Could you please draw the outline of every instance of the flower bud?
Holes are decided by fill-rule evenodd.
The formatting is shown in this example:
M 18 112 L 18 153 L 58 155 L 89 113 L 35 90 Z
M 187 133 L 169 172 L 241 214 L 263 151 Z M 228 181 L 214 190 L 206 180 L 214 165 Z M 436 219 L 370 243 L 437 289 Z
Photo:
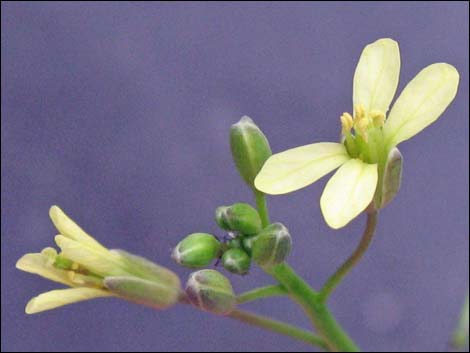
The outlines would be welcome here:
M 217 314 L 225 315 L 234 310 L 236 303 L 236 298 L 229 280 L 217 271 L 213 270 L 201 270 L 190 275 L 186 288 L 186 293 L 190 302 L 195 306 L 203 310 Z
M 165 309 L 177 303 L 179 299 L 180 292 L 180 288 L 170 283 L 160 282 L 156 282 L 136 277 L 128 276 L 117 276 L 115 277 L 106 277 L 103 282 L 106 288 L 112 293 L 124 299 L 140 304 L 145 305 L 159 309 Z
M 233 124 L 230 130 L 230 142 L 233 159 L 240 174 L 246 183 L 255 191 L 254 180 L 256 176 L 261 169 L 264 163 L 272 154 L 267 138 L 250 117 L 245 116 L 240 119 L 239 123 Z
M 402 171 L 403 163 L 403 157 L 399 150 L 395 146 L 389 153 L 387 161 L 384 172 L 382 190 L 381 209 L 387 205 L 391 202 L 398 192 L 400 188 L 401 184 Z
M 247 253 L 243 250 L 239 248 L 233 248 L 226 251 L 223 255 L 221 260 L 223 265 L 226 270 L 232 273 L 236 274 L 243 275 L 247 274 L 250 268 L 251 263 L 251 259 Z
M 247 236 L 243 236 L 242 241 L 242 246 L 246 253 L 250 256 L 252 256 L 252 251 L 253 245 L 256 239 L 257 239 L 257 235 L 251 235 Z
M 252 257 L 260 266 L 269 267 L 282 263 L 288 256 L 291 250 L 292 240 L 287 228 L 280 223 L 274 223 L 263 229 L 263 230 L 256 238 L 253 245 L 252 252 Z
M 235 237 L 237 238 L 230 239 L 227 244 L 228 244 L 228 248 L 241 248 L 242 246 L 242 242 L 241 237 Z
M 189 235 L 178 244 L 173 251 L 172 258 L 178 263 L 186 267 L 195 268 L 207 266 L 218 256 L 220 250 L 221 244 L 213 235 L 205 233 L 194 233 Z
M 215 212 L 215 220 L 219 227 L 222 229 L 227 231 L 231 231 L 230 225 L 226 222 L 226 216 L 225 214 L 228 207 L 229 206 L 221 206 L 217 208 Z
M 260 232 L 262 228 L 261 220 L 257 210 L 250 205 L 245 203 L 236 203 L 230 206 L 221 206 L 216 209 L 216 223 L 223 229 L 229 231 L 234 231 L 246 235 L 256 234 Z

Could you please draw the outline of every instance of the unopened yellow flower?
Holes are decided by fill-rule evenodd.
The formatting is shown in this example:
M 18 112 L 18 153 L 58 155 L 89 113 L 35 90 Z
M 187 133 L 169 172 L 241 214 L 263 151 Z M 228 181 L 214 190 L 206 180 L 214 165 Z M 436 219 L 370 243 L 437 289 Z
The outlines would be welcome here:
M 60 234 L 55 237 L 55 242 L 61 250 L 60 254 L 53 248 L 49 247 L 44 249 L 39 253 L 30 253 L 25 255 L 18 260 L 16 267 L 21 270 L 39 275 L 53 281 L 61 283 L 72 288 L 49 291 L 31 299 L 28 303 L 25 310 L 28 314 L 36 313 L 85 300 L 102 297 L 115 296 L 160 308 L 164 308 L 170 306 L 178 301 L 180 290 L 180 280 L 174 273 L 143 258 L 129 254 L 121 250 L 109 250 L 84 231 L 57 206 L 53 206 L 50 210 L 50 217 Z
M 320 200 L 322 212 L 328 225 L 335 229 L 343 227 L 363 211 L 371 202 L 375 195 L 380 199 L 382 192 L 382 180 L 388 155 L 395 146 L 415 135 L 436 120 L 444 111 L 456 95 L 460 75 L 453 66 L 445 63 L 438 63 L 428 66 L 418 73 L 413 80 L 409 82 L 386 117 L 398 84 L 400 67 L 400 56 L 398 43 L 391 39 L 386 38 L 377 40 L 364 48 L 355 71 L 353 87 L 353 104 L 354 116 L 348 113 L 343 113 L 340 118 L 342 126 L 343 143 L 321 142 L 295 148 L 273 155 L 266 162 L 255 180 L 255 185 L 258 190 L 270 194 L 282 194 L 294 191 L 313 183 L 336 168 L 340 167 L 327 184 Z

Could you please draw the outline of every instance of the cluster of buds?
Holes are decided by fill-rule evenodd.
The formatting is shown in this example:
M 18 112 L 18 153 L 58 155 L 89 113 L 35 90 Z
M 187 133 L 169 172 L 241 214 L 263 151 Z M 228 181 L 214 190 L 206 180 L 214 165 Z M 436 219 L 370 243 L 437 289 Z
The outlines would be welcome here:
M 174 260 L 185 267 L 194 268 L 199 268 L 207 266 L 212 262 L 218 259 L 226 270 L 234 274 L 245 275 L 249 272 L 253 259 L 259 266 L 268 269 L 283 262 L 289 254 L 291 249 L 291 237 L 286 227 L 280 223 L 274 223 L 262 229 L 261 222 L 258 212 L 249 204 L 237 203 L 231 206 L 222 206 L 216 209 L 216 223 L 229 234 L 225 241 L 221 242 L 213 235 L 206 233 L 195 233 L 191 234 L 178 243 L 174 249 L 172 256 Z M 229 280 L 216 270 L 204 269 L 191 274 L 186 286 L 186 298 L 193 305 L 203 310 L 222 315 L 226 315 L 234 309 L 236 304 L 236 297 Z
M 99 297 L 117 297 L 163 310 L 179 302 L 182 291 L 179 278 L 171 271 L 139 256 L 133 255 L 122 250 L 109 250 L 84 231 L 57 206 L 53 206 L 50 210 L 50 217 L 60 234 L 55 237 L 56 244 L 60 249 L 60 253 L 50 246 L 37 253 L 26 254 L 18 260 L 16 267 L 21 270 L 39 275 L 53 281 L 61 283 L 72 288 L 49 291 L 31 299 L 28 303 L 25 310 L 28 314 L 36 313 L 76 302 Z
M 246 275 L 251 267 L 252 259 L 261 266 L 269 267 L 283 262 L 290 252 L 291 246 L 291 237 L 286 227 L 279 223 L 271 224 L 263 229 L 258 211 L 246 203 L 237 203 L 230 206 L 221 206 L 216 209 L 215 220 L 221 229 L 228 232 L 222 243 L 213 235 L 206 233 L 194 233 L 189 235 L 177 244 L 173 251 L 172 256 L 175 261 L 181 265 L 191 268 L 201 268 L 209 265 L 218 258 L 224 267 L 229 272 L 240 275 Z

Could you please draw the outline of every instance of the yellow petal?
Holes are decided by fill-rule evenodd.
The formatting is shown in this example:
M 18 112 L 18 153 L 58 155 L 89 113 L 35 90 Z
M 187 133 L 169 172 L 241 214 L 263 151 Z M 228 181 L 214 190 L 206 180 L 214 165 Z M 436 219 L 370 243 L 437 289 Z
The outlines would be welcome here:
M 384 113 L 388 111 L 391 102 L 396 91 L 399 79 L 400 65 L 400 54 L 397 41 L 387 38 L 382 38 L 366 46 L 362 53 L 355 71 L 353 85 L 353 103 L 354 107 L 361 105 L 368 113 L 374 110 Z
M 51 280 L 57 282 L 70 286 L 75 286 L 69 279 L 66 271 L 53 267 L 50 257 L 41 253 L 30 253 L 25 255 L 18 260 L 16 264 L 16 268 L 23 271 L 31 273 L 37 274 L 43 277 Z
M 95 298 L 112 296 L 112 294 L 107 291 L 98 289 L 88 288 L 74 288 L 72 289 L 55 290 L 43 293 L 38 296 L 31 299 L 26 306 L 25 311 L 28 314 L 32 314 L 52 309 L 77 302 Z
M 336 168 L 345 162 L 350 158 L 343 144 L 336 143 L 322 142 L 303 146 L 291 149 L 271 156 L 265 163 L 255 180 L 255 185 L 258 190 L 268 194 L 282 194 L 297 190 L 311 184 Z
M 456 69 L 451 65 L 444 63 L 436 63 L 425 68 L 417 74 L 413 80 L 409 82 L 393 106 L 384 127 L 386 141 L 389 147 L 393 147 L 399 143 L 412 137 L 432 123 L 437 120 L 454 98 L 457 91 L 459 80 L 459 75 Z
M 373 198 L 377 184 L 377 164 L 367 164 L 358 159 L 352 159 L 343 165 L 332 177 L 328 182 L 321 197 L 320 203 L 323 214 L 328 225 L 335 229 L 343 227 L 362 212 L 369 204 Z
M 103 277 L 109 276 L 129 275 L 122 267 L 122 264 L 119 260 L 119 256 L 110 252 L 110 251 L 106 249 L 102 251 L 93 246 L 75 241 L 62 235 L 57 235 L 55 238 L 56 244 L 60 247 L 62 251 L 61 255 L 81 265 L 85 268 L 94 273 Z
M 50 209 L 49 214 L 52 221 L 61 234 L 69 238 L 95 247 L 99 249 L 105 249 L 101 244 L 92 237 L 85 232 L 57 206 L 52 206 Z

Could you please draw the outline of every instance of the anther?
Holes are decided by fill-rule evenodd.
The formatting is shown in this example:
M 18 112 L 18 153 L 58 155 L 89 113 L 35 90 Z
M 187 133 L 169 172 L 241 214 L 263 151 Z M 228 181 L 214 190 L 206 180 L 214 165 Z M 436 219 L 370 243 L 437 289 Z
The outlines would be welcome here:
M 364 117 L 363 118 L 357 121 L 356 120 L 355 127 L 356 131 L 361 135 L 365 142 L 368 142 L 368 139 L 367 130 L 369 126 L 369 119 L 368 119 Z
M 385 119 L 385 114 L 379 111 L 372 111 L 370 114 L 371 117 L 373 121 L 375 127 L 381 127 L 384 125 Z
M 355 120 L 359 120 L 363 118 L 365 115 L 365 111 L 364 107 L 360 104 L 354 106 L 354 116 Z
M 348 133 L 349 133 L 353 126 L 353 119 L 351 115 L 349 113 L 345 112 L 340 117 L 341 122 L 342 126 L 342 134 L 345 135 Z

